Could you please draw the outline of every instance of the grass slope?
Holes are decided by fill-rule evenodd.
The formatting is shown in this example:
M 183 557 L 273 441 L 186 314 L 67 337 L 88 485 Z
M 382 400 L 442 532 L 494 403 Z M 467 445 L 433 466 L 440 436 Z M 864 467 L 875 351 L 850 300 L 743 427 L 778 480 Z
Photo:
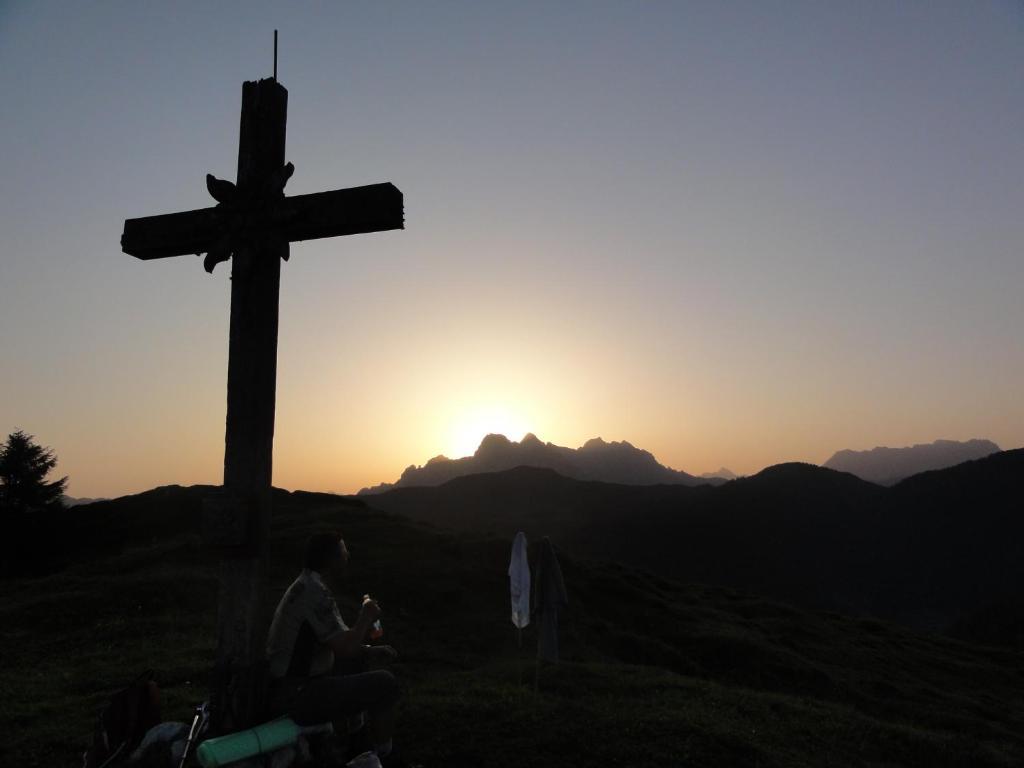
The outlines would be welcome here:
M 386 638 L 403 654 L 395 670 L 407 688 L 400 710 L 400 737 L 408 755 L 429 766 L 669 765 L 708 766 L 1009 766 L 1024 762 L 1024 655 L 918 634 L 879 622 L 806 611 L 723 588 L 679 584 L 621 565 L 562 561 L 571 603 L 562 625 L 563 665 L 541 669 L 539 694 L 532 691 L 534 627 L 526 629 L 524 650 L 517 648 L 508 615 L 507 566 L 510 542 L 449 535 L 404 518 L 374 512 L 355 502 L 324 495 L 277 493 L 267 610 L 292 578 L 307 534 L 330 526 L 343 531 L 352 553 L 351 582 L 340 602 L 345 616 L 355 613 L 355 597 L 371 591 L 385 608 Z M 94 714 L 115 688 L 146 667 L 158 668 L 166 719 L 185 720 L 204 693 L 212 653 L 216 587 L 213 564 L 199 545 L 196 510 L 204 490 L 170 488 L 107 503 L 97 510 L 119 533 L 117 551 L 88 552 L 55 575 L 0 581 L 0 720 L 8 726 L 0 746 L 0 765 L 75 765 L 90 736 Z M 150 526 L 150 509 L 160 512 L 159 529 Z

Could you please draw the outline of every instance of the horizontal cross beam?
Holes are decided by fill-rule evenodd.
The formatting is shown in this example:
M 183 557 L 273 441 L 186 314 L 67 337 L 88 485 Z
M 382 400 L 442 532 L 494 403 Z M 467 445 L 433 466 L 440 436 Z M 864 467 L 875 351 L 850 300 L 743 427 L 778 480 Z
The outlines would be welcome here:
M 264 208 L 248 209 L 224 205 L 196 210 L 126 220 L 120 246 L 124 252 L 142 260 L 147 260 L 208 252 L 236 223 L 244 237 L 278 237 L 283 241 L 291 242 L 405 228 L 403 194 L 390 182 L 312 194 L 286 197 L 271 202 Z

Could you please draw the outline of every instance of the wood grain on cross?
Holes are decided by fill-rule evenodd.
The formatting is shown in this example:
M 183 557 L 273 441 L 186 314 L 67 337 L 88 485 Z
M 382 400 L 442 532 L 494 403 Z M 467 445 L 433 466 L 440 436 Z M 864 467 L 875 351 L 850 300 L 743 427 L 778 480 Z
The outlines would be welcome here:
M 262 565 L 270 526 L 273 434 L 274 430 L 280 263 L 288 258 L 289 242 L 404 228 L 403 194 L 390 183 L 285 198 L 283 189 L 294 168 L 285 162 L 287 90 L 273 78 L 243 84 L 237 176 L 235 185 L 207 175 L 207 188 L 219 205 L 198 210 L 126 220 L 121 243 L 124 252 L 143 260 L 206 252 L 204 267 L 210 272 L 218 262 L 232 258 L 230 327 L 223 497 L 213 505 L 206 538 L 221 548 L 218 618 L 217 669 L 232 680 L 227 694 L 225 728 L 241 727 L 258 714 L 258 675 L 266 629 L 261 623 Z

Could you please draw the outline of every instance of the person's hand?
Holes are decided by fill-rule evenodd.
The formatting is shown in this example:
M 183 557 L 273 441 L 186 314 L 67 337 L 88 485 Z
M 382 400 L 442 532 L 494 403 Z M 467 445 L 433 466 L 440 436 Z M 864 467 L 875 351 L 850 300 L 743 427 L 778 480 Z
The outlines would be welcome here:
M 367 598 L 363 601 L 360 613 L 360 619 L 364 618 L 367 622 L 371 623 L 377 620 L 381 614 L 381 609 L 375 600 Z

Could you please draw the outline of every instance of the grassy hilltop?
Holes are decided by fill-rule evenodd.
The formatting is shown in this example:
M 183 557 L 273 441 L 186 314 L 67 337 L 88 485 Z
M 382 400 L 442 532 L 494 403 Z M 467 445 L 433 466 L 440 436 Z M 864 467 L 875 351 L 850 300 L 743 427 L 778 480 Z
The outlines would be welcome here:
M 571 603 L 562 625 L 563 665 L 541 669 L 539 694 L 532 692 L 534 627 L 526 629 L 524 650 L 518 650 L 509 617 L 507 567 L 511 541 L 456 536 L 331 495 L 276 492 L 268 610 L 296 572 L 303 543 L 310 531 L 339 528 L 352 550 L 350 587 L 340 599 L 343 615 L 353 616 L 357 597 L 368 591 L 381 601 L 387 641 L 402 653 L 395 670 L 407 689 L 400 709 L 399 738 L 409 756 L 429 766 L 1014 766 L 1024 764 L 1024 654 L 924 635 L 878 621 L 807 611 L 723 588 L 674 583 L 637 568 L 561 559 Z M 90 737 L 95 712 L 114 690 L 147 666 L 157 668 L 165 719 L 184 720 L 206 693 L 206 677 L 212 657 L 216 591 L 213 563 L 198 541 L 199 510 L 204 488 L 168 488 L 76 509 L 50 530 L 63 530 L 70 546 L 51 552 L 50 575 L 10 577 L 0 582 L 0 720 L 8 725 L 0 747 L 0 766 L 76 765 Z

